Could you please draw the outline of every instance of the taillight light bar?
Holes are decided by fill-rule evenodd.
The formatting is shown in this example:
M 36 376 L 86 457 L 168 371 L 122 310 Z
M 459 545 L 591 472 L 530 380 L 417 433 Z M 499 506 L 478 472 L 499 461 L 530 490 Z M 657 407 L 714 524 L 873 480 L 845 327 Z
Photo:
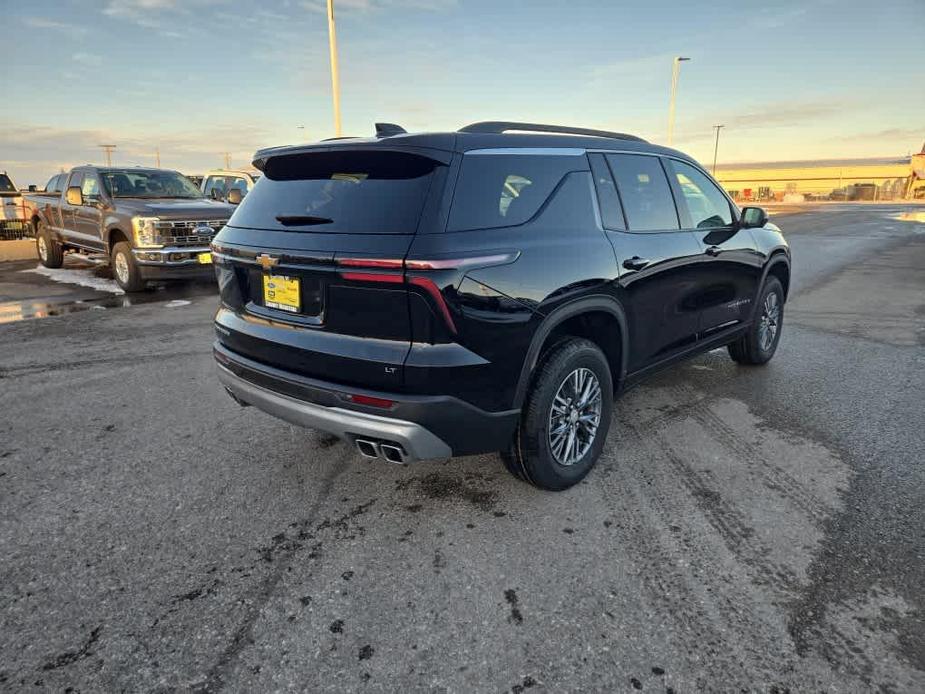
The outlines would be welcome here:
M 441 315 L 449 329 L 455 334 L 458 332 L 448 306 L 442 293 L 436 283 L 431 278 L 384 272 L 367 272 L 363 270 L 403 270 L 417 272 L 424 272 L 437 270 L 460 269 L 508 264 L 519 258 L 519 251 L 503 252 L 467 257 L 424 259 L 359 258 L 355 257 L 338 258 L 335 262 L 341 268 L 356 268 L 356 270 L 340 270 L 340 274 L 344 279 L 352 281 L 398 284 L 410 284 L 421 288 L 434 300 Z

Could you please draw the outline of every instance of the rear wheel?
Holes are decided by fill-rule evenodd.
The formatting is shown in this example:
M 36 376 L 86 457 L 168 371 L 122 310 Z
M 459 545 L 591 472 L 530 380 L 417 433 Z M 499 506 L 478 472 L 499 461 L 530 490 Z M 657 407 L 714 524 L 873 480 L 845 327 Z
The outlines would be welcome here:
M 510 448 L 501 454 L 505 465 L 512 474 L 540 488 L 557 491 L 570 487 L 585 477 L 598 460 L 607 436 L 612 412 L 613 392 L 612 378 L 606 357 L 597 345 L 585 339 L 569 338 L 555 346 L 541 366 L 526 400 L 521 420 Z
M 782 328 L 784 296 L 782 285 L 776 277 L 770 276 L 766 280 L 759 299 L 757 317 L 747 333 L 741 338 L 728 346 L 730 357 L 738 363 L 745 365 L 759 365 L 767 363 L 773 356 L 779 342 Z
M 52 268 L 60 268 L 63 264 L 63 250 L 60 244 L 53 238 L 47 227 L 43 222 L 39 222 L 36 237 L 36 248 L 40 261 L 45 267 Z
M 127 292 L 137 292 L 144 289 L 145 283 L 141 276 L 139 268 L 131 251 L 130 245 L 125 241 L 116 243 L 112 250 L 111 263 L 114 277 L 121 288 Z

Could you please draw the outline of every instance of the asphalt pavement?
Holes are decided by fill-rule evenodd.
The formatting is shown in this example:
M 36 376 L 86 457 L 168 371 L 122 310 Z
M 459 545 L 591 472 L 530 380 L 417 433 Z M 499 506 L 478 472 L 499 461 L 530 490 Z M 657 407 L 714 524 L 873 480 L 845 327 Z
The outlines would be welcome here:
M 397 466 L 360 458 L 348 445 L 235 405 L 217 383 L 210 352 L 216 296 L 200 288 L 154 291 L 126 306 L 117 294 L 24 272 L 33 265 L 0 266 L 0 298 L 10 319 L 0 327 L 0 691 L 146 691 L 483 692 L 600 691 L 925 692 L 925 224 L 894 219 L 898 206 L 844 205 L 773 217 L 792 242 L 795 272 L 778 355 L 764 368 L 739 367 L 718 350 L 662 372 L 618 401 L 605 454 L 585 482 L 562 494 L 541 492 L 508 476 L 494 455 Z M 57 315 L 16 310 L 15 305 L 53 297 Z M 77 300 L 100 308 L 70 310 Z

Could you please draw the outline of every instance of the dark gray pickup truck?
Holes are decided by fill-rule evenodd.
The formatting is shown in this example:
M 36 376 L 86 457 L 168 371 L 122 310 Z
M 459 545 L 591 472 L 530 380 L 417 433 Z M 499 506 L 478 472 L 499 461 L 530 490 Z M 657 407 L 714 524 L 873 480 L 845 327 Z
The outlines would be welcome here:
M 39 258 L 46 267 L 61 267 L 65 251 L 104 256 L 110 260 L 115 280 L 126 292 L 141 291 L 149 280 L 187 279 L 213 276 L 209 244 L 234 211 L 234 206 L 205 198 L 194 184 L 178 172 L 159 169 L 82 166 L 52 177 L 44 192 L 24 194 L 25 217 L 33 224 Z

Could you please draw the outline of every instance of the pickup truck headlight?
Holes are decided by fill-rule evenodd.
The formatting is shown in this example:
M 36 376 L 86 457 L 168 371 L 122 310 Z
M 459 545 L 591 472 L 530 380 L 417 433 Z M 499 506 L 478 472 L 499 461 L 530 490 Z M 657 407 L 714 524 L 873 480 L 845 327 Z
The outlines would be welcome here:
M 136 248 L 162 248 L 163 244 L 157 242 L 157 235 L 156 224 L 160 219 L 156 217 L 132 217 L 132 224 Z

